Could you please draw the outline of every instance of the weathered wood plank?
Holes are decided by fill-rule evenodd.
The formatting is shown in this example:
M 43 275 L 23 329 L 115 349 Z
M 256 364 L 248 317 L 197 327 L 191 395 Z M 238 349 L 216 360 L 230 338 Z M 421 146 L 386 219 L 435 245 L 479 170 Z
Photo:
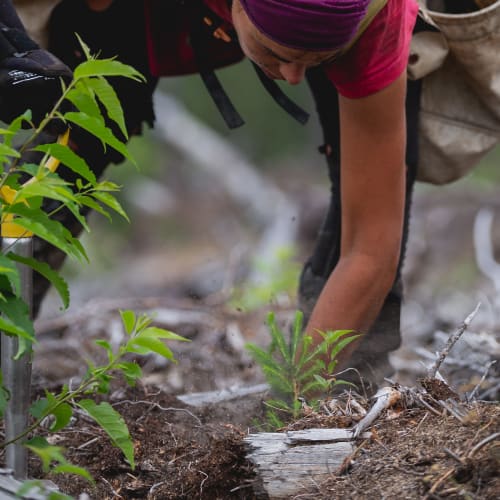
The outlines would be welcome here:
M 265 490 L 271 499 L 288 498 L 299 492 L 302 488 L 319 483 L 338 470 L 348 456 L 353 453 L 355 447 L 352 429 L 310 429 L 298 431 L 291 431 L 283 433 L 265 433 L 251 434 L 244 439 L 247 452 L 247 458 L 256 465 L 256 469 Z M 370 433 L 364 433 L 362 437 L 370 437 Z

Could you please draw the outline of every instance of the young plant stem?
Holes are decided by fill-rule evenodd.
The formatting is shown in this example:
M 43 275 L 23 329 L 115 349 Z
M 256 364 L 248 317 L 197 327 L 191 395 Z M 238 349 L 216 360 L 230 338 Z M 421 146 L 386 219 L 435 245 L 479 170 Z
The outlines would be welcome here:
M 43 420 L 49 415 L 53 414 L 56 409 L 62 404 L 67 403 L 75 399 L 79 395 L 84 392 L 86 388 L 97 382 L 102 374 L 109 373 L 115 366 L 123 356 L 125 352 L 122 350 L 114 360 L 104 367 L 94 370 L 93 376 L 84 382 L 82 382 L 78 388 L 73 391 L 69 392 L 63 397 L 44 411 L 44 415 L 38 419 L 24 430 L 22 433 L 8 441 L 0 443 L 0 449 L 5 447 L 18 441 L 39 427 Z

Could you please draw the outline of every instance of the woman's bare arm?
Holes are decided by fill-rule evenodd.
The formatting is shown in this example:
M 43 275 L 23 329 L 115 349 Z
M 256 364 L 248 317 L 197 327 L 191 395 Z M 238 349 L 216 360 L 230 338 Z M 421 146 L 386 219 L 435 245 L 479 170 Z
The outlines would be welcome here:
M 402 75 L 393 84 L 376 94 L 360 99 L 340 98 L 341 150 L 341 205 L 342 209 L 341 252 L 340 259 L 324 288 L 313 311 L 306 329 L 318 343 L 321 339 L 317 331 L 352 329 L 365 334 L 375 320 L 394 281 L 398 264 L 404 216 L 405 190 L 405 109 L 406 75 Z M 338 357 L 338 368 L 347 367 L 348 361 L 358 342 L 354 341 Z

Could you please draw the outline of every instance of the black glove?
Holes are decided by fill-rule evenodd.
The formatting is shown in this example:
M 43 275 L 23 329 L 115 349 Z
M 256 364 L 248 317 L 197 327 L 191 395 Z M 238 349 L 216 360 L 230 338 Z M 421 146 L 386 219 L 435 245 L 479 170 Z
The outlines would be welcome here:
M 39 123 L 52 108 L 62 93 L 61 78 L 67 82 L 72 81 L 72 73 L 69 68 L 51 53 L 40 48 L 23 30 L 16 28 L 9 28 L 0 22 L 0 120 L 8 123 L 28 109 L 32 110 L 32 118 L 35 124 Z

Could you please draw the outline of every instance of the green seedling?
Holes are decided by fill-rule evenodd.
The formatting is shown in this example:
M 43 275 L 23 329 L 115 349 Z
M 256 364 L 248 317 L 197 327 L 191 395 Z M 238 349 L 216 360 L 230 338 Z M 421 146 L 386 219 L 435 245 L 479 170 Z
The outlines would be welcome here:
M 246 346 L 251 355 L 260 367 L 275 397 L 266 402 L 268 424 L 273 428 L 282 427 L 286 418 L 296 420 L 300 415 L 305 398 L 318 393 L 327 394 L 336 386 L 349 383 L 333 376 L 337 362 L 337 354 L 360 335 L 354 335 L 352 330 L 343 330 L 319 332 L 323 339 L 319 345 L 313 346 L 313 338 L 303 331 L 303 313 L 297 310 L 290 335 L 286 335 L 277 325 L 274 313 L 269 312 L 267 321 L 271 337 L 271 343 L 267 349 L 263 349 L 251 343 Z

